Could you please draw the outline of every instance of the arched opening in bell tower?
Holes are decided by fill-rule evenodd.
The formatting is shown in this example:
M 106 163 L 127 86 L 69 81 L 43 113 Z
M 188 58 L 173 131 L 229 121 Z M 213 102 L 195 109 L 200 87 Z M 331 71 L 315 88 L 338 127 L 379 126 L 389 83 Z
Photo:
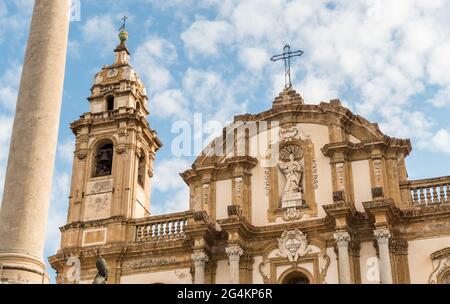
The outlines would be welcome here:
M 107 176 L 111 175 L 112 171 L 113 153 L 113 143 L 109 141 L 106 141 L 98 147 L 95 154 L 94 165 L 94 173 L 93 177 L 98 177 Z
M 114 105 L 115 99 L 114 101 L 114 96 L 111 95 L 106 98 L 106 105 L 107 111 L 110 111 L 114 110 Z

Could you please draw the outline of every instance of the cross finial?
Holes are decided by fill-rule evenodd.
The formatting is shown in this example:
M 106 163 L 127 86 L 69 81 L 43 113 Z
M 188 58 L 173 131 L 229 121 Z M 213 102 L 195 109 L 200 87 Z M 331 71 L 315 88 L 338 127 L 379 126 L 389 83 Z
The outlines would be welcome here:
M 123 23 L 119 30 L 124 30 L 126 26 L 126 21 L 129 19 L 127 18 L 129 17 L 125 16 L 122 18 L 120 19 L 123 20 Z
M 291 62 L 291 58 L 295 57 L 299 57 L 303 55 L 305 53 L 304 52 L 300 50 L 292 52 L 291 51 L 290 45 L 286 44 L 284 48 L 284 53 L 279 55 L 276 55 L 271 58 L 271 62 L 272 61 L 284 60 L 285 68 L 285 88 L 288 89 L 292 88 L 291 74 L 290 71 L 291 70 L 290 66 Z

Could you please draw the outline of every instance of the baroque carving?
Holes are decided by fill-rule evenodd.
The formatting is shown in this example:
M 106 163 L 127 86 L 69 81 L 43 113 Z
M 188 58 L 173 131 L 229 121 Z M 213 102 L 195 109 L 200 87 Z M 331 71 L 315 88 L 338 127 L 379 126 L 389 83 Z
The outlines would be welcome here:
M 381 167 L 382 163 L 381 159 L 375 159 L 373 162 L 375 174 L 377 181 L 381 181 Z
M 266 267 L 266 262 L 264 261 L 260 263 L 258 267 L 259 272 L 263 279 L 264 284 L 269 284 L 270 280 L 270 274 L 267 272 Z
M 163 258 L 153 258 L 145 259 L 137 261 L 132 261 L 124 263 L 124 266 L 128 268 L 134 269 L 138 269 L 154 267 L 159 266 L 165 266 L 170 264 L 176 262 L 176 259 L 173 257 L 165 257 Z
M 209 258 L 207 254 L 203 251 L 196 251 L 198 252 L 194 252 L 191 256 L 191 258 L 193 262 L 195 267 L 205 267 L 205 265 L 209 260 Z
M 337 175 L 338 183 L 341 189 L 345 188 L 344 187 L 344 163 L 337 163 L 336 166 L 336 171 Z
M 431 258 L 433 262 L 433 266 L 437 264 L 430 276 L 428 283 L 431 284 L 449 284 L 450 270 L 450 247 L 449 247 L 432 254 Z
M 280 129 L 279 136 L 280 134 L 280 140 L 281 142 L 285 141 L 289 141 L 294 139 L 298 139 L 300 138 L 299 134 L 299 130 L 295 127 L 291 127 L 289 128 L 284 128 Z
M 303 205 L 303 187 L 304 165 L 303 152 L 300 146 L 294 144 L 283 147 L 280 152 L 280 159 L 279 168 L 283 173 L 286 180 L 286 184 L 284 188 L 282 199 L 282 207 L 286 207 L 299 206 Z
M 242 194 L 243 178 L 241 177 L 236 177 L 235 180 L 235 184 L 236 194 L 237 198 L 239 198 L 243 195 Z
M 286 210 L 283 215 L 285 221 L 293 221 L 301 219 L 303 216 L 303 215 L 297 208 L 293 207 L 291 207 Z
M 95 210 L 95 212 L 98 212 L 103 210 L 109 205 L 110 195 L 108 194 L 104 194 L 106 195 L 96 195 L 90 198 L 88 203 L 87 205 L 89 209 Z
M 189 273 L 187 272 L 189 271 L 183 271 L 175 270 L 174 273 L 176 275 L 178 279 L 182 280 L 187 277 Z
M 203 184 L 203 202 L 204 204 L 208 204 L 209 200 L 209 191 L 210 187 L 209 184 Z
M 313 170 L 313 181 L 314 189 L 316 189 L 316 191 L 319 187 L 318 167 L 318 163 L 317 160 L 313 160 L 312 166 Z
M 225 249 L 226 254 L 227 254 L 230 261 L 239 261 L 240 257 L 242 256 L 244 252 L 242 248 L 238 245 L 234 244 L 227 247 Z
M 297 262 L 299 258 L 306 256 L 306 255 L 313 250 L 309 246 L 307 236 L 302 232 L 298 229 L 289 231 L 285 230 L 280 238 L 278 238 L 278 249 L 279 251 L 278 256 L 286 258 L 291 262 Z
M 385 228 L 380 228 L 375 230 L 374 229 L 374 233 L 375 239 L 376 239 L 378 244 L 389 244 L 389 239 L 391 236 L 389 229 Z
M 323 284 L 326 284 L 326 277 L 327 273 L 330 263 L 330 257 L 326 254 L 320 254 L 319 257 L 319 268 L 320 274 L 322 281 Z
M 266 196 L 269 196 L 271 187 L 270 184 L 270 169 L 266 168 L 265 170 L 264 168 L 264 183 Z
M 348 247 L 349 243 L 351 239 L 350 234 L 346 231 L 339 231 L 333 234 L 335 240 L 338 247 L 339 248 Z

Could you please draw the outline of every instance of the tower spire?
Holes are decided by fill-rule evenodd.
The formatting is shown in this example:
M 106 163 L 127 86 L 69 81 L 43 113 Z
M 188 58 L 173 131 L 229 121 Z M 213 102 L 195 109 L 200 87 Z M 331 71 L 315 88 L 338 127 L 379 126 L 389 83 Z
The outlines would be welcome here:
M 121 46 L 122 44 L 124 45 L 128 39 L 128 32 L 126 30 L 126 21 L 129 19 L 127 18 L 129 17 L 125 16 L 121 19 L 123 20 L 123 24 L 122 25 L 119 29 L 119 38 L 121 42 Z
M 126 64 L 130 61 L 129 60 L 130 53 L 126 45 L 129 35 L 127 31 L 126 30 L 126 22 L 129 18 L 126 16 L 122 17 L 123 22 L 122 26 L 119 29 L 119 33 L 118 38 L 119 36 L 120 44 L 116 47 L 115 51 L 116 53 L 116 64 Z

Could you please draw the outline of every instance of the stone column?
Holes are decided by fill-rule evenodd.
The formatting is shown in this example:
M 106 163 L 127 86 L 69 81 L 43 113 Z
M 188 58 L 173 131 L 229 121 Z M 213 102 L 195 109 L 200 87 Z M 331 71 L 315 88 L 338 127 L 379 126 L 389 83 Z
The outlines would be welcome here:
M 193 253 L 191 257 L 193 261 L 195 270 L 194 277 L 194 284 L 205 284 L 205 266 L 209 259 L 207 254 L 203 251 L 198 251 Z
M 386 228 L 380 228 L 375 230 L 374 231 L 374 235 L 378 245 L 379 251 L 379 265 L 381 284 L 392 284 L 393 282 L 390 257 L 389 248 L 389 239 L 391 236 L 390 231 Z
M 333 234 L 336 241 L 338 249 L 338 256 L 339 278 L 340 284 L 352 284 L 351 279 L 350 264 L 349 259 L 348 248 L 350 240 L 350 236 L 348 232 L 344 231 L 340 231 Z
M 47 281 L 43 257 L 48 210 L 50 198 L 60 115 L 68 37 L 70 1 L 66 0 L 36 0 L 35 4 L 24 62 L 13 128 L 6 174 L 3 198 L 0 214 L 0 262 L 3 266 L 2 280 L 14 283 L 39 283 Z
M 238 284 L 240 283 L 239 272 L 239 264 L 240 258 L 243 254 L 243 250 L 239 245 L 235 244 L 229 246 L 225 248 L 226 254 L 228 255 L 229 259 L 229 269 L 230 273 L 229 274 L 230 284 Z

